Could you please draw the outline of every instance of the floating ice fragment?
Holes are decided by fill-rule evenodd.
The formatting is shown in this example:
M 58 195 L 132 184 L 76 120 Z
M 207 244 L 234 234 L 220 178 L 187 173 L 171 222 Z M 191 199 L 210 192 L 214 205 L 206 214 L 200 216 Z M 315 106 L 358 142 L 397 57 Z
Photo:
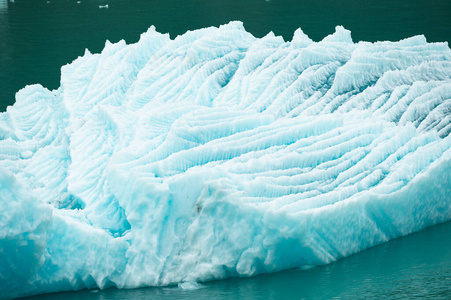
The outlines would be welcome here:
M 367 248 L 451 219 L 451 51 L 446 43 L 428 44 L 422 35 L 397 42 L 353 43 L 350 32 L 341 27 L 320 42 L 313 42 L 299 28 L 290 43 L 271 33 L 259 39 L 246 32 L 239 21 L 216 28 L 212 27 L 185 33 L 173 40 L 151 27 L 136 44 L 106 43 L 102 53 L 84 55 L 61 69 L 61 88 L 52 92 L 39 85 L 28 86 L 16 94 L 16 103 L 0 116 L 0 274 L 0 298 L 10 298 L 56 291 L 115 287 L 128 288 L 177 284 L 184 289 L 199 288 L 199 282 L 236 276 L 249 276 L 292 268 L 306 268 L 329 263 Z
M 203 288 L 205 288 L 205 286 L 200 284 L 196 282 L 183 282 L 178 284 L 178 287 L 184 290 L 195 290 Z

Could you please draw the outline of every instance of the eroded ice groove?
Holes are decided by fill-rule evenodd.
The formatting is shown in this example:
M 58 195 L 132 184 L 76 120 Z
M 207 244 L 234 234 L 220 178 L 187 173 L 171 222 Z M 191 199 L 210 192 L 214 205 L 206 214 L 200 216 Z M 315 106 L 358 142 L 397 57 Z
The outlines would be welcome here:
M 65 290 L 116 286 L 120 288 L 189 283 L 325 264 L 383 242 L 451 219 L 451 51 L 446 43 L 428 44 L 423 36 L 418 36 L 397 42 L 353 43 L 349 32 L 341 27 L 320 42 L 313 42 L 298 29 L 290 43 L 271 34 L 259 40 L 246 32 L 240 22 L 233 22 L 219 28 L 208 28 L 187 33 L 172 40 L 151 28 L 133 45 L 107 43 L 101 54 L 88 53 L 62 68 L 61 87 L 53 92 L 38 85 L 28 86 L 17 94 L 16 103 L 0 116 L 0 296 L 6 298 Z

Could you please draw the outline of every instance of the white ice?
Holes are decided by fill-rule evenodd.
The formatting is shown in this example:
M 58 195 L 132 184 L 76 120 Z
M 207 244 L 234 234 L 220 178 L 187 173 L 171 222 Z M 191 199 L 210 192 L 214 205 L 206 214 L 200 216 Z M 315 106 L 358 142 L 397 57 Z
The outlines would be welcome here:
M 422 35 L 396 42 L 353 43 L 350 32 L 341 27 L 320 42 L 313 42 L 299 29 L 289 43 L 271 33 L 260 40 L 245 31 L 241 23 L 233 22 L 218 28 L 207 28 L 186 33 L 173 39 L 150 28 L 136 44 L 107 43 L 101 54 L 88 53 L 61 69 L 61 88 L 52 92 L 39 85 L 28 86 L 17 93 L 16 103 L 0 116 L 0 299 L 55 291 L 111 287 L 128 288 L 176 284 L 189 289 L 197 282 L 326 264 L 364 249 L 451 219 L 451 51 L 446 43 L 427 43 Z

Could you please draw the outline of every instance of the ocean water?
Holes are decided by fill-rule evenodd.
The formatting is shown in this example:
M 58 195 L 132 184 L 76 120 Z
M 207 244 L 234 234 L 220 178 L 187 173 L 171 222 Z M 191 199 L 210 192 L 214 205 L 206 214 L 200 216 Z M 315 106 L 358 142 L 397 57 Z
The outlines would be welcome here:
M 37 296 L 25 299 L 40 300 L 85 300 L 142 299 L 162 300 L 175 299 L 219 300 L 224 299 L 421 299 L 442 300 L 451 299 L 451 240 L 448 236 L 451 232 L 451 221 L 408 236 L 390 241 L 384 244 L 366 250 L 328 265 L 305 270 L 292 270 L 249 278 L 233 278 L 227 280 L 203 283 L 198 289 L 190 290 L 177 287 L 147 288 L 131 290 L 108 289 L 103 291 L 84 291 L 61 293 Z
M 314 40 L 318 41 L 334 31 L 335 25 L 341 25 L 352 31 L 353 41 L 397 40 L 419 34 L 424 34 L 429 41 L 451 41 L 451 1 L 447 0 L 289 0 L 108 0 L 0 0 L 0 111 L 13 104 L 16 92 L 28 84 L 39 83 L 52 90 L 59 86 L 60 68 L 84 53 L 86 47 L 92 52 L 99 52 L 104 46 L 105 40 L 116 42 L 122 39 L 129 43 L 137 42 L 140 34 L 153 24 L 159 32 L 168 33 L 173 37 L 189 30 L 210 26 L 218 26 L 233 20 L 243 20 L 246 30 L 260 38 L 271 31 L 291 41 L 294 30 L 300 27 Z M 108 4 L 108 9 L 101 9 L 99 6 Z

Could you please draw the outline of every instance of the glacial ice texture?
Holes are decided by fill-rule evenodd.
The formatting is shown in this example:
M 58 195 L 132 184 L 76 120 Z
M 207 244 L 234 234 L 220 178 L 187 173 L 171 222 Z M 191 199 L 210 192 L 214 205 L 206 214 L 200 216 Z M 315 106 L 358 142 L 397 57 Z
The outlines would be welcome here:
M 150 28 L 136 44 L 108 43 L 100 54 L 88 53 L 61 69 L 61 88 L 52 92 L 39 85 L 28 86 L 17 93 L 16 103 L 0 116 L 0 297 L 8 298 L 54 291 L 116 286 L 122 288 L 190 283 L 326 264 L 364 249 L 451 219 L 451 51 L 446 43 L 427 43 L 422 35 L 396 42 L 353 43 L 350 32 L 341 27 L 319 42 L 313 42 L 299 29 L 289 43 L 271 33 L 259 40 L 245 31 L 241 23 L 233 22 L 219 28 L 207 28 L 190 32 L 173 39 Z

